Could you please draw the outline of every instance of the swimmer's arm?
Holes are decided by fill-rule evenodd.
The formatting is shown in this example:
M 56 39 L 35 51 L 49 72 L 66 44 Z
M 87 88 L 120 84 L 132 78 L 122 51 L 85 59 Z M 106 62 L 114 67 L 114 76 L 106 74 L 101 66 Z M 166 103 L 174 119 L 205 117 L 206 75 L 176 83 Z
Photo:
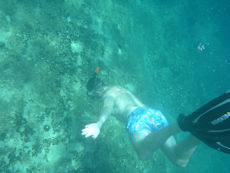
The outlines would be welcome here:
M 86 137 L 86 138 L 91 137 L 95 139 L 96 139 L 100 132 L 100 130 L 105 121 L 106 121 L 111 114 L 113 110 L 114 102 L 113 98 L 111 97 L 107 97 L 104 99 L 104 103 L 102 111 L 99 119 L 98 122 L 86 125 L 84 129 L 82 129 L 82 135 Z
M 113 111 L 114 103 L 114 99 L 111 97 L 107 97 L 104 99 L 104 103 L 100 117 L 97 123 L 100 129 L 102 126 L 111 114 Z

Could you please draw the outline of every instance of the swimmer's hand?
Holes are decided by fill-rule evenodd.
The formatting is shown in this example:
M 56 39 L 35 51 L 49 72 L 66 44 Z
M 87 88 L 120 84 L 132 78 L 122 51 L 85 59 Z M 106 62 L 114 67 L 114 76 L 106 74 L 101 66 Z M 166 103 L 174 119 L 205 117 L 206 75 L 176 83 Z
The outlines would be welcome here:
M 87 138 L 91 136 L 92 136 L 92 138 L 96 139 L 100 132 L 100 125 L 97 123 L 94 123 L 86 125 L 84 129 L 82 129 L 82 135 L 83 135 Z

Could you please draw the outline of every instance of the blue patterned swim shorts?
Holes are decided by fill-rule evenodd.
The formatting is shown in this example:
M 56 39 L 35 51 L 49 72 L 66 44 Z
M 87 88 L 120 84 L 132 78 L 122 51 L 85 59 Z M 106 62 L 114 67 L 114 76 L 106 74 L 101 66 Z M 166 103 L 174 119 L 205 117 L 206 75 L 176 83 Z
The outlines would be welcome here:
M 159 111 L 151 108 L 145 109 L 139 107 L 134 110 L 128 115 L 128 119 L 126 127 L 129 133 L 132 138 L 138 133 L 142 131 L 147 129 L 153 132 L 157 131 L 163 128 L 168 126 L 168 122 L 164 115 Z

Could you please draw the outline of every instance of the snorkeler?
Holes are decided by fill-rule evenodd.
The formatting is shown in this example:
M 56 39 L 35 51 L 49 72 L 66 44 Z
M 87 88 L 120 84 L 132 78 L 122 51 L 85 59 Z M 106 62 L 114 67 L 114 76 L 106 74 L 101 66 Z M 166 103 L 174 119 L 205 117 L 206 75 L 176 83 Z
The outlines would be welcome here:
M 229 92 L 211 102 L 189 116 L 180 115 L 177 122 L 170 125 L 169 124 L 165 116 L 158 110 L 147 107 L 143 104 L 129 91 L 118 86 L 108 87 L 104 86 L 104 83 L 97 76 L 97 70 L 93 76 L 88 82 L 87 87 L 88 93 L 88 97 L 95 99 L 100 98 L 103 100 L 104 104 L 98 122 L 86 125 L 82 131 L 82 135 L 96 139 L 100 132 L 102 126 L 111 114 L 115 116 L 120 120 L 126 123 L 126 128 L 129 134 L 135 149 L 140 159 L 145 160 L 151 157 L 154 151 L 160 148 L 171 161 L 176 165 L 184 167 L 188 164 L 190 158 L 200 142 L 200 140 L 212 147 L 221 151 L 229 153 L 230 149 L 230 126 L 229 110 L 230 108 L 230 94 Z M 189 135 L 186 139 L 179 143 L 177 143 L 173 135 L 182 131 L 190 131 L 192 135 Z M 224 127 L 220 125 L 224 123 Z

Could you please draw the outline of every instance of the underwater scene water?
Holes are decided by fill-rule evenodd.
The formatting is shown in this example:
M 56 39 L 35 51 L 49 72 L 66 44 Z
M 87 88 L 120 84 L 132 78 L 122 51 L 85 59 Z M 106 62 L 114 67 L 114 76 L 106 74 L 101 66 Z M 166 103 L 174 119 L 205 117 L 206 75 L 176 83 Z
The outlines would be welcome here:
M 86 86 L 95 69 L 99 67 L 98 76 L 109 86 L 118 85 L 129 90 L 146 105 L 161 110 L 167 118 L 170 123 L 174 122 L 180 113 L 189 114 L 200 106 L 230 89 L 230 19 L 230 2 L 226 0 L 221 1 L 213 0 L 202 1 L 198 0 L 105 0 L 86 1 L 82 0 L 55 0 L 51 1 L 39 0 L 0 0 L 0 173 L 7 173 L 175 173 L 230 173 L 230 155 L 215 150 L 201 143 L 193 155 L 187 167 L 181 168 L 171 163 L 160 149 L 154 152 L 150 160 L 144 161 L 139 159 L 130 140 L 124 125 L 112 115 L 104 125 L 97 139 L 86 138 L 81 135 L 81 131 L 86 124 L 92 123 L 98 120 L 102 106 L 101 100 L 88 100 Z M 189 134 L 180 132 L 175 139 L 180 140 Z

